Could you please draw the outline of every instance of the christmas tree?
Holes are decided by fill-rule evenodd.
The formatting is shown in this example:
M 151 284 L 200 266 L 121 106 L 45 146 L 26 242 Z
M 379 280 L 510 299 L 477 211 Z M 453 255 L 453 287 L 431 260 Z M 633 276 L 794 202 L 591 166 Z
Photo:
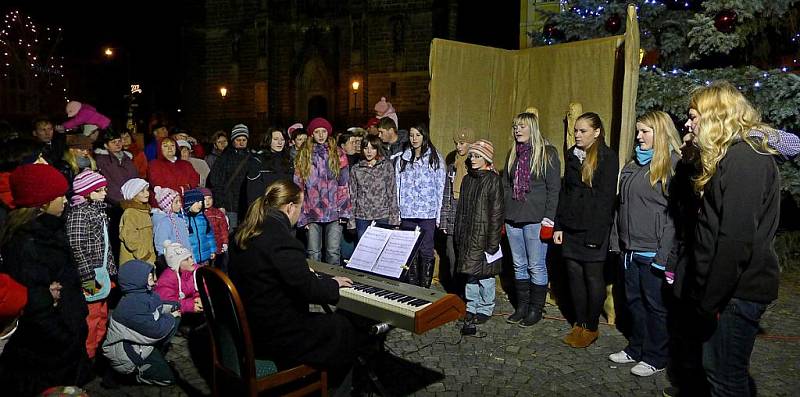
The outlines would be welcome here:
M 628 3 L 636 3 L 640 29 L 642 58 L 636 109 L 639 114 L 656 109 L 666 111 L 680 121 L 686 113 L 691 92 L 695 87 L 719 80 L 726 80 L 736 85 L 762 113 L 763 118 L 777 128 L 795 132 L 800 131 L 800 38 L 797 25 L 800 14 L 800 0 L 655 0 L 621 1 L 592 0 L 561 1 L 560 12 L 551 12 L 541 31 L 527 32 L 535 45 L 547 45 L 614 35 L 625 30 L 625 8 Z M 783 189 L 800 202 L 800 162 L 782 163 Z

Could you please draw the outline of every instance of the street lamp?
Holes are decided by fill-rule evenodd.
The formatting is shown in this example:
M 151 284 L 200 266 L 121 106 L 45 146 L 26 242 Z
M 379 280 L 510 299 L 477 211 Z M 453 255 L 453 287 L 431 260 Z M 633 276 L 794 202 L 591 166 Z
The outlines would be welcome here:
M 108 57 L 112 57 L 114 54 L 114 52 L 112 48 L 111 47 L 107 47 L 104 52 L 104 54 Z
M 223 86 L 223 87 L 220 88 L 219 91 L 222 98 L 223 99 L 225 99 L 227 95 L 228 90 L 227 89 L 227 88 Z
M 358 96 L 358 90 L 360 86 L 360 82 L 358 80 L 354 80 L 351 85 L 352 89 L 353 89 L 354 101 L 354 111 L 357 112 L 359 111 L 359 106 L 357 98 Z

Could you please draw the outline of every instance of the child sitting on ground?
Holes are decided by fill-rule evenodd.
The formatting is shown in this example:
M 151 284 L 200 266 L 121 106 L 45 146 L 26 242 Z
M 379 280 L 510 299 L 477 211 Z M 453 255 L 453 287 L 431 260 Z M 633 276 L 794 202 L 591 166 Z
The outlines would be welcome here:
M 193 255 L 196 261 L 200 265 L 207 265 L 215 259 L 217 246 L 212 228 L 209 222 L 203 213 L 204 205 L 204 197 L 202 192 L 198 189 L 193 189 L 185 192 L 183 208 L 187 219 L 189 238 Z
M 121 299 L 110 317 L 108 333 L 103 346 L 103 354 L 109 359 L 114 370 L 122 374 L 135 374 L 136 382 L 163 386 L 173 384 L 176 378 L 164 357 L 168 343 L 177 330 L 181 311 L 177 306 L 164 303 L 152 290 L 155 282 L 152 265 L 138 260 L 132 260 L 121 266 L 118 277 L 122 295 Z
M 182 313 L 195 313 L 202 312 L 202 305 L 199 294 L 196 288 L 194 274 L 198 267 L 195 263 L 191 252 L 178 243 L 173 243 L 168 240 L 164 242 L 165 256 L 168 267 L 159 277 L 155 289 L 155 291 L 163 301 L 178 302 Z

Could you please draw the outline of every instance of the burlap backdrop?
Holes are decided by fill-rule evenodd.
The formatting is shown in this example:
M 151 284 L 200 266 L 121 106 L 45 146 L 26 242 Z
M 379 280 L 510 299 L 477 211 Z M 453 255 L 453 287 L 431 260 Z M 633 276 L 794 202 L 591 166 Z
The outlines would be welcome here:
M 542 134 L 559 150 L 563 158 L 565 138 L 565 117 L 570 103 L 575 102 L 582 104 L 584 112 L 591 111 L 600 114 L 606 129 L 606 140 L 620 155 L 621 164 L 630 157 L 634 137 L 636 92 L 638 84 L 639 37 L 635 14 L 631 6 L 628 11 L 628 28 L 625 34 L 606 38 L 515 51 L 492 48 L 439 39 L 433 40 L 430 56 L 430 128 L 433 142 L 444 154 L 454 149 L 452 138 L 454 132 L 464 127 L 474 128 L 477 138 L 487 138 L 495 144 L 495 164 L 502 169 L 513 141 L 511 130 L 513 117 L 529 107 L 538 107 Z

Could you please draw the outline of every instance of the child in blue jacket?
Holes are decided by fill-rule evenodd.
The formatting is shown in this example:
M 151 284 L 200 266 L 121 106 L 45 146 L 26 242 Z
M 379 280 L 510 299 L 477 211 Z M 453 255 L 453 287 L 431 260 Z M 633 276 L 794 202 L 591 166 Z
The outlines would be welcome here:
M 204 214 L 204 195 L 202 191 L 198 189 L 193 189 L 185 192 L 183 199 L 183 208 L 187 218 L 188 231 L 189 241 L 191 245 L 193 256 L 198 265 L 206 265 L 215 259 L 215 255 L 217 248 L 216 242 L 212 227 L 210 223 Z

